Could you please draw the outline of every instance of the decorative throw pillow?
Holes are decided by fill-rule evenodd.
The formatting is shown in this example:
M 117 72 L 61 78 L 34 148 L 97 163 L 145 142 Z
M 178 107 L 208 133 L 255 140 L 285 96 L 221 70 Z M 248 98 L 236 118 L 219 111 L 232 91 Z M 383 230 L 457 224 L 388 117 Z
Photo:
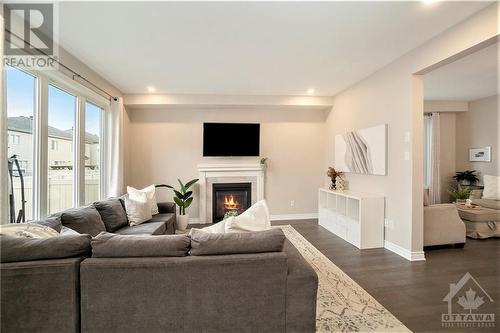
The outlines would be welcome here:
M 151 210 L 151 206 L 147 198 L 147 194 L 143 192 L 135 193 L 134 196 L 128 195 L 125 199 L 125 206 L 128 219 L 130 226 L 138 225 L 151 219 L 152 217 Z
M 484 187 L 483 194 L 483 199 L 487 199 L 500 200 L 500 176 L 484 175 L 483 178 Z
M 53 229 L 58 232 L 60 232 L 62 228 L 62 222 L 60 216 L 50 216 L 46 218 L 42 220 L 40 220 L 30 221 L 29 223 L 41 225 L 49 227 Z
M 0 235 L 5 236 L 15 237 L 32 238 L 40 238 L 38 239 L 55 237 L 59 235 L 57 231 L 47 226 L 37 224 L 25 223 L 14 223 L 10 224 L 0 225 Z
M 141 190 L 139 190 L 129 186 L 127 186 L 127 192 L 129 196 L 129 197 L 136 198 L 136 196 L 142 194 L 140 193 L 145 193 L 151 210 L 151 214 L 154 215 L 158 214 L 159 212 L 158 206 L 156 198 L 155 191 L 156 189 L 154 185 L 151 185 Z
M 238 232 L 243 232 L 260 231 L 267 230 L 271 229 L 271 225 L 270 220 L 269 211 L 265 200 L 261 200 L 253 205 L 240 215 L 233 217 L 231 217 L 225 220 L 225 233 Z
M 84 207 L 68 209 L 60 213 L 61 218 L 63 226 L 65 226 L 76 231 L 81 234 L 88 234 L 92 236 L 95 236 L 101 232 L 106 231 L 105 226 L 98 211 L 92 206 L 84 206 Z
M 101 216 L 103 222 L 108 232 L 113 232 L 128 224 L 127 215 L 119 199 L 106 199 L 108 200 L 97 201 L 93 205 L 97 210 Z
M 64 226 L 63 225 L 59 234 L 60 236 L 75 235 L 79 235 L 81 234 L 74 230 Z
M 202 229 L 193 228 L 190 230 L 199 230 L 210 233 L 225 233 L 226 221 L 227 220 L 224 220 L 207 227 L 206 227 Z

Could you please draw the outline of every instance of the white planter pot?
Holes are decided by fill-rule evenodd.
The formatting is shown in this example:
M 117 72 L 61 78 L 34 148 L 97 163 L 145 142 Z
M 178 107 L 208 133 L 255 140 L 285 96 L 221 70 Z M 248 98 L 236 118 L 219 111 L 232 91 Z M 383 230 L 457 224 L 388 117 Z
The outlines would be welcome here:
M 176 229 L 179 230 L 183 231 L 186 230 L 188 223 L 189 219 L 189 215 L 187 214 L 183 215 L 177 215 L 176 220 Z

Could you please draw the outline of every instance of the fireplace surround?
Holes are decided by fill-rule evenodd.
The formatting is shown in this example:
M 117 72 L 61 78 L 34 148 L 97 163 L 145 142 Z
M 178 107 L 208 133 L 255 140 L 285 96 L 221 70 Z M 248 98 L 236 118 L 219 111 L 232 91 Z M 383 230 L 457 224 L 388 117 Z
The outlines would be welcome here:
M 212 222 L 214 223 L 222 221 L 226 213 L 230 212 L 234 212 L 238 215 L 242 213 L 251 206 L 251 183 L 247 182 L 248 183 L 214 183 L 212 186 Z
M 213 185 L 221 183 L 251 183 L 251 205 L 264 198 L 264 192 L 265 166 L 258 163 L 252 164 L 229 163 L 223 164 L 217 164 L 202 164 L 198 165 L 199 177 L 199 191 L 200 195 L 199 218 L 194 221 L 192 219 L 191 223 L 213 223 L 213 213 L 212 211 L 213 205 L 212 197 L 213 193 Z

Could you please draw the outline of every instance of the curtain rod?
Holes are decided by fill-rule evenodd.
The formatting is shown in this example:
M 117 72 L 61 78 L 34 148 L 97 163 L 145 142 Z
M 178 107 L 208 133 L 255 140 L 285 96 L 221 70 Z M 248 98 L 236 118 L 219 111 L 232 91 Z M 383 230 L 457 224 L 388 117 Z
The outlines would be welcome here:
M 107 95 L 109 100 L 113 99 L 116 102 L 118 98 L 109 93 L 78 73 L 74 70 L 61 62 L 55 58 L 47 54 L 33 45 L 27 42 L 22 38 L 8 29 L 4 29 L 7 33 L 5 37 L 7 38 L 8 35 L 12 35 L 21 40 L 26 44 L 33 48 L 33 50 L 38 52 L 48 57 L 70 72 L 72 73 L 72 80 L 77 81 L 75 78 L 85 81 L 85 82 L 106 95 Z M 10 37 L 9 40 L 10 43 Z

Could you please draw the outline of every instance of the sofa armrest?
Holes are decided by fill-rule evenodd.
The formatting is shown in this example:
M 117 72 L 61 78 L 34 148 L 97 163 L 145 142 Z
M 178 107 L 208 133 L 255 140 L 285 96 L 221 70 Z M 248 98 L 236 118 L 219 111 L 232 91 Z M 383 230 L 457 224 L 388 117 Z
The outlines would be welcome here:
M 288 275 L 287 273 L 286 296 L 286 332 L 315 332 L 316 324 L 316 306 L 318 283 L 318 277 L 315 271 L 306 261 L 295 247 L 286 239 L 283 250 L 287 255 Z
M 79 266 L 83 257 L 75 258 L 39 260 L 19 262 L 2 263 L 0 267 L 1 283 L 1 321 L 0 332 L 80 332 Z
M 158 205 L 159 213 L 171 213 L 176 214 L 176 204 L 172 202 L 159 202 Z

